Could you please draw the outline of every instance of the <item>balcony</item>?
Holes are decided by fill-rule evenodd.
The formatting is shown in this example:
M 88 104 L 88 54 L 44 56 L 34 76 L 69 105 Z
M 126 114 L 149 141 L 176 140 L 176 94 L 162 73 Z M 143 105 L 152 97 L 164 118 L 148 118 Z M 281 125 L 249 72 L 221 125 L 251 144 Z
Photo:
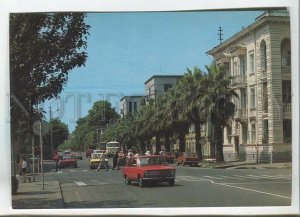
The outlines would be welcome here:
M 284 103 L 283 106 L 282 110 L 283 108 L 283 115 L 285 119 L 290 119 L 291 117 L 291 111 L 292 113 L 291 109 L 292 105 L 291 107 L 291 103 Z
M 244 75 L 236 75 L 238 76 L 234 76 L 231 83 L 232 88 L 246 88 L 247 84 L 247 79 L 245 78 L 248 78 Z
M 234 117 L 235 121 L 240 122 L 248 123 L 247 122 L 247 109 L 245 108 L 240 108 L 235 112 Z

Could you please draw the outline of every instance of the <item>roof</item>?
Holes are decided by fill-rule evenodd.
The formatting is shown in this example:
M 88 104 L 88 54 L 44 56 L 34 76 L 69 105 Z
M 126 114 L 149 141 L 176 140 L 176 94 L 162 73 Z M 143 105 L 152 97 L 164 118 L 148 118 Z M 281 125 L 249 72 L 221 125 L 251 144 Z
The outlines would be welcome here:
M 229 44 L 234 41 L 238 40 L 238 38 L 242 37 L 252 31 L 259 27 L 267 21 L 271 20 L 272 21 L 276 20 L 287 21 L 289 20 L 288 12 L 287 11 L 283 12 L 281 12 L 285 10 L 278 11 L 277 12 L 273 11 L 267 11 L 265 12 L 261 15 L 256 18 L 254 23 L 250 24 L 248 27 L 244 28 L 240 31 L 235 34 L 223 42 L 212 49 L 206 52 L 207 54 L 212 55 L 218 50 L 219 50 L 226 47 Z M 274 18 L 275 16 L 275 20 Z
M 143 98 L 146 96 L 137 95 L 133 95 L 131 96 L 125 96 L 120 99 L 120 101 L 121 101 L 126 98 Z
M 178 78 L 179 79 L 183 77 L 183 75 L 154 75 L 151 77 L 147 80 L 146 80 L 144 84 L 146 84 L 151 80 L 155 78 Z

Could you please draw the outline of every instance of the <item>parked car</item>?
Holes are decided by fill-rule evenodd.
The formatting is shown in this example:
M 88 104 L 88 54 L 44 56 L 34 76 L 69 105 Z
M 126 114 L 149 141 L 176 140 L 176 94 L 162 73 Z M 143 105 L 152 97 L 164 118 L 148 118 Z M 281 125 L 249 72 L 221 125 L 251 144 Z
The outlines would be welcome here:
M 89 160 L 89 164 L 91 169 L 94 169 L 98 167 L 100 162 L 100 153 L 92 153 L 90 158 Z
M 174 163 L 175 161 L 175 155 L 171 152 L 162 152 L 162 156 L 164 156 L 167 162 L 170 163 Z
M 87 149 L 86 152 L 86 158 L 91 157 L 91 153 L 93 153 L 93 149 Z
M 79 152 L 74 152 L 73 155 L 74 158 L 77 159 L 82 160 L 82 154 Z
M 68 155 L 62 155 L 60 159 L 59 164 L 61 168 L 67 166 L 74 166 L 76 168 L 78 166 L 77 163 L 77 159 L 75 159 L 72 155 L 66 154 Z
M 183 166 L 186 165 L 191 165 L 198 166 L 199 160 L 199 158 L 198 158 L 196 153 L 192 153 L 182 152 L 177 158 L 177 165 L 182 164 Z
M 135 156 L 127 160 L 126 165 L 122 169 L 122 173 L 126 184 L 131 184 L 131 181 L 136 181 L 140 187 L 143 187 L 145 183 L 154 182 L 168 182 L 169 186 L 173 186 L 175 182 L 175 178 L 176 168 L 171 166 L 168 166 L 163 156 L 155 155 L 144 155 L 140 156 Z

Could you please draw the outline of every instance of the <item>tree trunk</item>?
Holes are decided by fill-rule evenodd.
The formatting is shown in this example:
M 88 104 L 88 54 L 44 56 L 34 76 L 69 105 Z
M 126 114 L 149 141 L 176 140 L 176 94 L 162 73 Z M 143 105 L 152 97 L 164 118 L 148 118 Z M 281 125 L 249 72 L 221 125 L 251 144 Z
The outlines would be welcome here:
M 158 134 L 155 136 L 156 148 L 155 153 L 158 154 L 161 149 L 160 144 L 160 136 Z
M 221 123 L 219 119 L 220 118 L 216 118 L 214 125 L 214 138 L 216 150 L 215 149 L 216 155 L 216 162 L 221 163 L 219 162 L 224 162 L 223 147 L 223 133 Z
M 140 140 L 139 146 L 139 150 L 141 155 L 143 155 L 146 151 L 146 145 L 144 141 L 145 140 L 140 139 L 139 142 Z
M 178 137 L 179 141 L 179 152 L 185 152 L 185 133 L 181 132 L 179 134 L 179 139 Z
M 170 152 L 170 141 L 169 132 L 166 132 L 165 135 L 165 151 Z
M 200 123 L 196 123 L 196 122 L 194 123 L 195 127 L 195 138 L 196 152 L 201 162 L 202 160 L 202 147 L 200 142 L 201 136 L 201 131 L 200 133 L 201 127 Z

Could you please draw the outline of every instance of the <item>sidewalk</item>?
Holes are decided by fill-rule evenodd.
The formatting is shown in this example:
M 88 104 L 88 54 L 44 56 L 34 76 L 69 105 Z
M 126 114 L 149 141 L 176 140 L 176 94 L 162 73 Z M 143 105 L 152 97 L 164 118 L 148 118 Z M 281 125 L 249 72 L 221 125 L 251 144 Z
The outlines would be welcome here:
M 64 208 L 64 204 L 60 188 L 58 181 L 44 181 L 44 191 L 43 189 L 42 180 L 40 176 L 36 176 L 36 181 L 31 183 L 19 181 L 19 186 L 18 191 L 16 195 L 12 195 L 12 208 L 15 209 L 55 209 Z
M 221 163 L 219 164 L 214 162 L 208 163 L 202 163 L 200 166 L 204 168 L 226 169 L 291 169 L 292 165 L 292 163 L 291 162 L 279 163 L 258 163 L 251 161 L 231 161 L 233 162 L 229 162 Z

